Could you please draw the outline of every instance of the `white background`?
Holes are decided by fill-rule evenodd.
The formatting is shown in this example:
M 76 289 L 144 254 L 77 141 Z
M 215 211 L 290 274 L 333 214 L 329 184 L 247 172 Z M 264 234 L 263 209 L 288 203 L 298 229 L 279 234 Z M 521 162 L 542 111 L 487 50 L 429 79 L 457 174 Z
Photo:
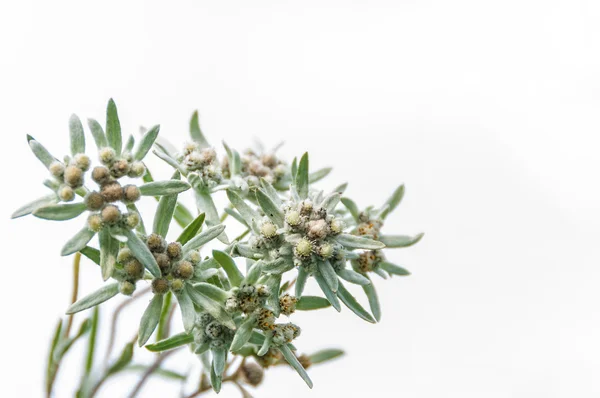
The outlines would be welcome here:
M 383 320 L 376 326 L 361 321 L 346 310 L 340 316 L 332 310 L 294 317 L 304 330 L 296 345 L 306 351 L 332 346 L 346 348 L 347 358 L 309 371 L 316 385 L 311 393 L 291 370 L 275 369 L 255 397 L 524 397 L 597 397 L 600 392 L 600 189 L 598 184 L 600 116 L 600 3 L 596 1 L 257 1 L 206 2 L 197 0 L 162 2 L 5 1 L 0 6 L 0 112 L 2 143 L 2 322 L 1 396 L 41 397 L 47 346 L 54 324 L 69 302 L 71 261 L 58 255 L 61 245 L 81 227 L 81 220 L 58 224 L 31 218 L 8 221 L 14 208 L 47 192 L 40 183 L 47 174 L 29 151 L 24 134 L 32 134 L 57 155 L 68 152 L 68 119 L 71 113 L 102 120 L 107 99 L 115 97 L 125 132 L 136 132 L 139 125 L 162 124 L 161 133 L 172 142 L 181 143 L 187 135 L 188 117 L 199 108 L 204 131 L 216 145 L 222 139 L 241 149 L 258 137 L 267 143 L 288 142 L 281 153 L 290 159 L 308 149 L 314 167 L 330 165 L 337 167 L 324 188 L 349 180 L 349 194 L 362 206 L 381 203 L 401 181 L 407 184 L 405 200 L 386 225 L 388 233 L 427 233 L 416 247 L 389 252 L 389 258 L 413 271 L 411 278 L 376 281 L 383 304 Z M 82 347 L 77 346 L 59 377 L 56 397 L 69 397 L 78 380 Z M 177 396 L 177 384 L 153 381 L 141 396 Z M 124 397 L 136 377 L 117 378 L 101 397 Z M 96 289 L 101 283 L 94 265 L 84 264 L 82 293 Z M 123 341 L 133 335 L 143 307 L 135 307 L 123 318 Z M 169 366 L 185 371 L 194 358 L 182 354 Z M 155 174 L 168 177 L 170 167 L 152 160 Z M 220 396 L 237 397 L 237 390 L 226 386 Z M 150 356 L 140 352 L 135 359 L 148 360 Z

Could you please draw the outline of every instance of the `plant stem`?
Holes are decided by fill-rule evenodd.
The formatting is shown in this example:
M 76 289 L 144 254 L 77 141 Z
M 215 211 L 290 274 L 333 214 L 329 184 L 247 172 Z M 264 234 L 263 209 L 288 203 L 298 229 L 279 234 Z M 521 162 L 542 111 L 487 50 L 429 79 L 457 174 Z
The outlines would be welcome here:
M 81 253 L 77 252 L 74 257 L 73 266 L 73 283 L 72 290 L 71 305 L 77 301 L 79 286 L 79 273 L 80 267 Z M 66 327 L 64 331 L 64 336 L 68 337 L 70 333 L 72 327 L 74 314 L 70 314 L 68 319 Z
M 179 348 L 169 351 L 165 352 L 159 355 L 151 366 L 144 373 L 132 391 L 128 396 L 128 398 L 134 398 L 141 390 L 143 386 L 147 380 L 160 366 L 165 359 L 169 356 L 176 352 Z

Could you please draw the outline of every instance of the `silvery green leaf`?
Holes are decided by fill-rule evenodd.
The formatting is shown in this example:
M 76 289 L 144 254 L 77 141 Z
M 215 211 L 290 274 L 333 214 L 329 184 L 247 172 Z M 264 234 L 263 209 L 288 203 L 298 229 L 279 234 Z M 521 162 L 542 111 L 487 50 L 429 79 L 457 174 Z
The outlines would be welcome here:
M 60 187 L 61 184 L 55 179 L 46 179 L 43 181 L 43 185 L 50 189 L 54 191 L 57 191 Z
M 209 269 L 214 269 L 219 268 L 220 265 L 218 264 L 214 258 L 210 257 L 204 260 L 196 266 L 196 269 L 204 270 Z
M 206 215 L 205 223 L 210 227 L 220 225 L 220 220 L 219 215 L 211 195 L 209 192 L 203 191 L 195 190 L 195 194 L 196 202 L 198 208 L 200 212 L 204 212 Z M 222 233 L 217 236 L 219 240 L 225 244 L 229 244 L 230 243 L 225 233 Z
M 337 349 L 324 349 L 326 350 L 321 350 L 309 355 L 309 360 L 312 365 L 321 363 L 335 359 L 345 354 L 343 350 Z
M 210 379 L 211 385 L 213 389 L 217 394 L 220 393 L 222 384 L 222 376 L 218 374 L 215 370 L 215 366 L 213 364 L 210 368 Z M 214 364 L 214 359 L 213 362 Z
M 305 199 L 308 197 L 309 187 L 309 162 L 308 153 L 305 153 L 302 157 L 299 163 L 298 170 L 295 179 L 295 186 L 301 199 Z
M 262 209 L 267 216 L 279 227 L 284 227 L 284 214 L 280 207 L 277 206 L 262 190 L 258 189 L 256 192 L 256 197 L 259 204 Z
M 55 329 L 51 343 L 47 361 L 46 369 L 46 373 L 47 393 L 50 394 L 52 385 L 51 382 L 55 375 L 58 368 L 53 358 L 56 349 L 61 340 L 62 334 L 62 321 L 60 318 Z
M 187 375 L 173 371 L 173 370 L 166 369 L 159 367 L 153 372 L 161 377 L 177 381 L 183 382 L 187 379 Z M 140 372 L 143 374 L 149 370 L 149 366 L 144 365 L 140 364 L 134 364 L 127 366 L 125 370 L 131 372 Z
M 265 282 L 265 285 L 268 287 L 271 294 L 269 296 L 266 303 L 269 308 L 274 312 L 275 317 L 279 317 L 280 313 L 279 294 L 280 287 L 282 278 L 281 274 L 276 275 L 270 275 Z
M 180 226 L 180 227 L 184 228 L 190 224 L 194 219 L 194 217 L 190 211 L 181 203 L 177 203 L 175 210 L 174 217 L 173 215 L 174 218 Z
M 253 209 L 242 199 L 234 192 L 229 190 L 228 189 L 227 194 L 229 200 L 236 209 L 237 209 L 241 216 L 245 221 L 248 226 L 253 226 L 253 220 L 260 220 L 260 215 Z
M 26 215 L 30 214 L 38 208 L 56 204 L 59 200 L 55 193 L 53 193 L 37 199 L 21 207 L 14 212 L 11 216 L 12 219 L 18 218 Z
M 292 260 L 287 260 L 280 257 L 278 259 L 264 263 L 262 269 L 263 272 L 273 274 L 282 274 L 294 268 L 295 267 Z
M 264 192 L 279 209 L 283 203 L 277 192 L 271 183 L 270 183 L 263 178 L 261 176 L 260 183 Z
M 194 283 L 193 287 L 195 290 L 201 293 L 211 299 L 217 303 L 224 303 L 229 297 L 229 293 L 223 290 L 218 287 L 208 283 L 202 282 Z
M 266 338 L 264 334 L 263 333 L 256 330 L 254 330 L 250 338 L 249 343 L 252 344 L 257 345 L 261 345 L 265 342 Z
M 254 259 L 262 258 L 263 254 L 259 251 L 248 244 L 239 243 L 235 245 L 235 252 L 238 254 L 243 257 Z
M 207 243 L 215 238 L 221 234 L 225 230 L 225 225 L 220 224 L 215 226 L 210 227 L 201 232 L 187 242 L 183 247 L 182 251 L 183 251 L 182 255 L 185 256 L 189 251 L 194 250 Z
M 226 253 L 217 250 L 213 250 L 213 256 L 215 260 L 219 263 L 226 273 L 232 286 L 239 286 L 244 278 L 243 274 L 241 272 L 238 268 L 234 260 Z
M 414 236 L 400 235 L 383 235 L 379 237 L 379 240 L 386 245 L 387 248 L 397 248 L 408 247 L 413 245 L 420 241 L 424 234 L 425 233 L 420 233 Z
M 28 142 L 32 151 L 37 158 L 48 168 L 56 159 L 50 154 L 46 148 L 37 141 L 30 136 L 28 136 Z
M 325 295 L 327 299 L 335 309 L 339 312 L 341 311 L 341 307 L 338 299 L 335 293 L 331 289 L 323 276 L 319 272 L 315 272 L 314 276 L 319 286 Z M 339 290 L 339 285 L 338 288 Z
M 381 219 L 385 219 L 389 213 L 390 213 L 399 205 L 403 198 L 405 192 L 405 188 L 403 184 L 397 188 L 389 199 L 385 202 L 384 206 L 387 205 L 388 207 L 387 211 L 384 211 L 381 215 Z
M 85 139 L 83 127 L 81 121 L 77 115 L 73 114 L 70 118 L 69 123 L 70 136 L 71 150 L 71 154 L 73 155 L 85 153 Z
M 192 116 L 190 123 L 190 134 L 193 140 L 199 143 L 203 147 L 208 147 L 210 146 L 208 142 L 204 136 L 200 128 L 198 111 L 195 111 Z
M 309 182 L 311 183 L 315 183 L 323 179 L 327 176 L 329 175 L 332 170 L 332 168 L 328 167 L 327 168 L 323 168 L 309 174 Z
M 138 338 L 138 343 L 140 347 L 144 345 L 149 339 L 156 328 L 160 320 L 163 302 L 163 295 L 157 294 L 153 296 L 153 297 L 142 316 L 140 322 Z
M 384 261 L 379 264 L 381 269 L 382 269 L 390 274 L 402 276 L 406 276 L 411 275 L 409 271 L 401 267 L 391 263 Z
M 117 154 L 120 154 L 122 150 L 122 139 L 121 128 L 116 105 L 113 99 L 111 98 L 108 103 L 107 107 L 106 116 L 106 135 L 108 144 L 115 150 Z
M 321 207 L 325 208 L 328 212 L 332 213 L 339 202 L 341 197 L 341 193 L 337 192 L 334 192 L 325 197 L 321 203 Z
M 205 218 L 205 214 L 202 213 L 187 225 L 179 236 L 176 241 L 184 245 L 195 236 L 197 235 L 201 228 Z
M 343 279 L 351 283 L 361 285 L 365 285 L 370 283 L 369 279 L 368 279 L 359 273 L 354 271 L 350 269 L 343 269 L 337 272 L 337 274 Z
M 107 370 L 107 374 L 110 375 L 117 373 L 122 370 L 132 361 L 134 344 L 132 341 L 126 344 L 119 357 Z
M 134 160 L 140 160 L 144 159 L 147 154 L 152 147 L 159 133 L 160 129 L 160 125 L 155 125 L 143 135 L 134 154 Z
M 59 362 L 64 355 L 78 339 L 88 332 L 91 328 L 91 323 L 92 323 L 90 319 L 86 319 L 81 325 L 77 333 L 73 337 L 69 338 L 69 337 L 62 339 L 57 345 L 53 351 L 53 358 L 54 362 Z
M 243 217 L 237 212 L 233 209 L 228 207 L 224 209 L 225 213 L 226 213 L 231 216 L 243 225 L 249 228 L 251 226 L 247 225 L 247 224 Z
M 113 238 L 108 229 L 104 227 L 99 233 L 100 255 L 100 265 L 102 273 L 103 280 L 106 280 L 111 277 L 116 263 L 116 259 L 118 254 L 119 248 L 119 242 Z
M 181 171 L 182 172 L 184 171 L 180 166 L 178 162 L 166 153 L 162 151 L 157 150 L 153 150 L 153 153 L 162 160 L 177 170 Z
M 180 292 L 175 294 L 179 305 L 182 316 L 182 319 L 185 331 L 190 331 L 193 327 L 195 323 L 196 317 L 196 312 L 192 301 L 188 294 L 184 292 Z
M 164 181 L 158 181 L 145 184 L 139 187 L 141 195 L 146 196 L 152 196 L 173 195 L 178 194 L 187 190 L 190 189 L 190 185 L 183 181 L 177 180 L 168 180 Z
M 85 203 L 68 203 L 66 204 L 62 204 L 50 205 L 38 208 L 34 210 L 32 214 L 36 217 L 49 220 L 62 221 L 72 219 L 82 214 L 86 209 Z
M 234 336 L 233 341 L 231 345 L 231 351 L 236 352 L 240 350 L 249 340 L 252 334 L 253 329 L 256 323 L 256 318 L 252 315 L 246 318 L 241 324 L 238 328 Z
M 291 350 L 287 345 L 283 345 L 278 347 L 285 359 L 290 365 L 291 367 L 295 369 L 308 386 L 312 389 L 313 388 L 313 384 L 311 380 L 306 371 L 297 358 Z
M 104 302 L 115 296 L 119 291 L 119 283 L 111 283 L 88 295 L 80 299 L 74 303 L 67 309 L 66 314 L 72 314 L 91 308 Z
M 367 285 L 363 285 L 362 287 L 368 299 L 371 310 L 374 317 L 378 323 L 381 319 L 381 311 L 378 297 L 374 286 L 371 281 L 371 283 Z M 369 280 L 368 276 L 366 276 Z
M 358 207 L 354 201 L 349 198 L 343 197 L 342 196 L 341 201 L 344 205 L 349 211 L 354 219 L 354 220 L 359 221 L 360 211 Z
M 229 162 L 229 168 L 231 176 L 233 176 L 238 175 L 241 171 L 241 163 L 239 155 L 235 150 L 233 150 L 223 141 L 223 145 L 226 151 Z
M 326 282 L 333 292 L 337 291 L 339 283 L 338 277 L 329 261 L 318 261 L 318 264 L 317 264 L 319 272 L 322 275 Z
M 340 192 L 342 195 L 345 192 L 348 186 L 348 183 L 344 183 L 342 184 L 341 184 L 334 189 L 333 192 Z
M 264 338 L 262 342 L 261 348 L 259 350 L 257 354 L 259 356 L 264 356 L 269 350 L 271 346 L 272 337 L 272 333 L 268 333 Z M 254 333 L 253 336 L 254 338 Z
M 136 227 L 136 231 L 140 233 L 142 235 L 147 235 L 145 225 L 141 216 L 140 216 L 138 225 Z M 139 215 L 141 215 L 141 213 L 137 207 L 134 203 L 128 203 L 126 206 L 129 212 L 136 213 Z
M 86 247 L 87 243 L 92 239 L 96 232 L 91 231 L 87 226 L 81 230 L 64 245 L 61 251 L 61 256 L 66 256 L 77 252 L 85 247 Z
M 125 145 L 125 147 L 124 151 L 131 154 L 131 150 L 132 151 L 135 144 L 135 139 L 133 135 L 129 135 Z
M 248 271 L 244 281 L 244 283 L 251 284 L 252 284 L 256 283 L 262 272 L 262 267 L 263 263 L 262 261 L 258 261 L 253 264 L 252 265 Z
M 104 131 L 102 127 L 96 120 L 92 119 L 88 119 L 88 126 L 91 132 L 97 147 L 99 149 L 103 148 L 108 146 L 108 144 Z
M 234 331 L 236 327 L 234 322 L 230 315 L 224 310 L 222 303 L 216 301 L 204 294 L 198 289 L 188 285 L 185 286 L 185 291 L 190 297 L 195 304 L 201 307 L 218 321 Z
M 299 267 L 298 269 L 298 273 L 295 288 L 295 296 L 299 298 L 301 298 L 307 280 L 309 276 L 308 272 L 305 271 L 303 267 Z
M 371 239 L 348 234 L 342 233 L 335 238 L 338 243 L 348 248 L 360 249 L 375 250 L 384 248 L 386 246 L 384 244 L 378 241 Z
M 173 215 L 176 207 L 177 201 L 177 194 L 172 195 L 166 195 L 161 197 L 158 204 L 155 214 L 153 225 L 153 232 L 161 236 L 166 237 L 168 232 Z
M 195 269 L 193 280 L 198 281 L 206 281 L 214 276 L 219 274 L 219 271 L 216 269 L 209 269 L 205 270 Z
M 388 274 L 382 269 L 378 267 L 377 267 L 373 269 L 373 272 L 379 276 L 384 280 L 388 278 Z
M 331 305 L 329 301 L 325 298 L 320 297 L 316 296 L 302 296 L 296 304 L 296 310 L 307 311 L 312 310 L 316 310 L 330 307 Z
M 97 249 L 87 246 L 79 251 L 82 254 L 92 261 L 98 265 L 100 265 L 100 251 Z
M 204 353 L 207 352 L 210 347 L 210 344 L 208 343 L 203 343 L 196 348 L 194 352 L 195 354 L 199 355 Z
M 169 350 L 185 345 L 192 343 L 194 340 L 192 335 L 188 333 L 183 332 L 172 336 L 168 338 L 152 344 L 148 344 L 144 347 L 152 352 L 160 352 Z
M 291 165 L 291 170 L 292 178 L 295 182 L 297 174 L 298 170 L 298 162 L 296 157 L 294 157 L 294 158 Z
M 124 232 L 128 239 L 127 245 L 134 255 L 154 277 L 161 277 L 161 272 L 156 261 L 154 257 L 148 248 L 145 242 L 140 239 L 135 232 L 134 232 L 125 228 Z
M 341 301 L 351 310 L 362 319 L 368 322 L 372 323 L 376 323 L 375 319 L 370 315 L 346 289 L 341 283 L 340 285 L 337 294 Z
M 123 229 L 122 227 L 115 225 L 116 226 L 111 226 L 106 228 L 109 232 L 112 237 L 118 241 L 122 243 L 126 243 L 128 240 L 127 236 L 124 234 Z

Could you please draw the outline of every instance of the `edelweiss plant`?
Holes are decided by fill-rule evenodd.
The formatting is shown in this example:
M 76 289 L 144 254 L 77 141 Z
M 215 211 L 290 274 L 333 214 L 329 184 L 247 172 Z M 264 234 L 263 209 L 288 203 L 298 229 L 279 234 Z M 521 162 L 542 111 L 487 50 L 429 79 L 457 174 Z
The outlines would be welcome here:
M 115 102 L 109 100 L 105 128 L 91 118 L 87 122 L 96 145 L 96 153 L 87 156 L 84 129 L 79 117 L 72 115 L 69 124 L 71 149 L 62 160 L 54 157 L 34 137 L 26 136 L 33 152 L 49 171 L 44 184 L 53 192 L 16 210 L 13 219 L 31 214 L 38 218 L 59 221 L 82 217 L 82 229 L 63 245 L 62 256 L 74 255 L 74 295 L 66 321 L 60 320 L 51 346 L 47 374 L 47 393 L 50 397 L 60 362 L 78 338 L 89 337 L 88 355 L 77 397 L 94 397 L 105 381 L 118 372 L 140 370 L 145 373 L 130 395 L 135 396 L 151 373 L 186 381 L 187 377 L 161 368 L 162 361 L 177 348 L 187 346 L 203 365 L 197 389 L 187 395 L 191 398 L 212 389 L 218 393 L 225 382 L 234 383 L 246 398 L 251 396 L 244 385 L 257 386 L 263 381 L 264 368 L 289 363 L 311 389 L 313 384 L 305 368 L 341 356 L 341 350 L 332 349 L 301 356 L 295 346 L 302 329 L 290 320 L 295 312 L 333 307 L 339 313 L 343 305 L 367 322 L 375 323 L 381 319 L 381 309 L 371 277 L 373 273 L 385 279 L 393 275 L 409 275 L 408 271 L 388 261 L 384 249 L 412 246 L 424 236 L 388 235 L 382 232 L 385 220 L 401 201 L 405 190 L 401 185 L 381 207 L 360 208 L 344 194 L 346 183 L 326 194 L 313 186 L 330 172 L 328 168 L 310 172 L 308 153 L 290 163 L 278 157 L 277 149 L 240 152 L 224 143 L 225 156 L 222 160 L 200 130 L 197 112 L 190 121 L 191 140 L 178 153 L 168 142 L 158 140 L 159 125 L 145 131 L 137 143 L 131 134 L 124 144 Z M 134 340 L 127 343 L 117 360 L 109 361 L 119 312 L 125 305 L 146 294 L 153 295 L 140 318 L 139 330 Z M 115 310 L 105 364 L 95 369 L 94 355 L 99 319 L 98 305 L 118 295 L 132 296 L 140 284 L 148 286 Z M 98 265 L 105 285 L 77 301 L 78 276 L 81 254 Z M 175 170 L 171 180 L 154 181 L 144 162 L 150 150 Z M 151 230 L 147 228 L 136 204 L 146 196 L 158 200 Z M 133 363 L 134 342 L 153 352 L 161 352 L 152 365 Z M 371 308 L 367 311 L 347 289 L 346 283 L 361 285 Z M 194 192 L 199 215 L 195 216 L 177 199 L 185 191 Z M 226 234 L 224 221 L 229 217 L 242 225 L 246 231 L 233 240 Z M 71 333 L 73 314 L 95 308 L 76 333 Z M 303 295 L 308 279 L 314 278 L 324 297 Z M 218 191 L 225 191 L 230 204 L 220 213 L 213 198 Z M 171 333 L 171 316 L 178 306 L 183 322 L 178 333 Z M 168 235 L 173 220 L 184 229 L 174 241 Z M 202 248 L 217 238 L 223 248 L 207 253 Z M 238 259 L 245 259 L 245 272 L 240 271 Z M 97 249 L 89 243 L 97 236 Z M 154 333 L 157 341 L 148 343 Z

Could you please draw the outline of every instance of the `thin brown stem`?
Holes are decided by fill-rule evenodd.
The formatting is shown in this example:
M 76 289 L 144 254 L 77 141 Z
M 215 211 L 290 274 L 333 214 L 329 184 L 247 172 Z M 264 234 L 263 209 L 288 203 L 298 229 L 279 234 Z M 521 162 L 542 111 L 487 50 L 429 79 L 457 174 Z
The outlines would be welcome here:
M 140 392 L 142 388 L 145 383 L 149 378 L 160 366 L 165 359 L 177 351 L 179 349 L 175 349 L 170 351 L 165 352 L 159 355 L 151 366 L 144 373 L 132 391 L 128 396 L 128 398 L 133 398 Z
M 73 284 L 72 289 L 71 304 L 75 303 L 78 297 L 80 268 L 81 254 L 80 252 L 76 252 L 74 257 L 73 264 Z M 64 331 L 64 336 L 68 337 L 70 333 L 72 327 L 74 314 L 70 314 L 68 318 L 67 324 Z

